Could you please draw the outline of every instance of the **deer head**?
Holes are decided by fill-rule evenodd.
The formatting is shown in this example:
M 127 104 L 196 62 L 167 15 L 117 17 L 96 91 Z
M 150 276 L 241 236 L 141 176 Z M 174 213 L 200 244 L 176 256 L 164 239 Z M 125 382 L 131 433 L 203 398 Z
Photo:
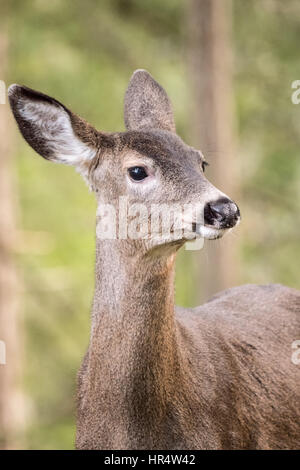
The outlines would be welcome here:
M 98 131 L 53 98 L 23 86 L 13 85 L 9 88 L 9 98 L 13 113 L 24 138 L 41 156 L 50 161 L 72 165 L 81 173 L 95 193 L 99 204 L 108 203 L 116 205 L 121 196 L 127 196 L 128 203 L 143 204 L 148 210 L 155 204 L 167 203 L 171 207 L 196 205 L 197 209 L 196 213 L 187 212 L 182 222 L 189 227 L 184 235 L 177 237 L 176 244 L 181 244 L 190 237 L 185 234 L 190 232 L 191 237 L 196 234 L 209 239 L 219 238 L 239 221 L 240 215 L 237 205 L 208 181 L 204 174 L 206 162 L 201 152 L 185 144 L 176 133 L 172 109 L 168 96 L 162 87 L 145 70 L 136 70 L 131 79 L 125 97 L 125 118 L 126 132 L 108 134 Z M 156 242 L 157 238 L 148 234 L 148 239 L 143 239 L 143 246 L 149 249 L 157 244 L 166 245 L 174 244 L 174 238 L 164 238 L 164 242 Z

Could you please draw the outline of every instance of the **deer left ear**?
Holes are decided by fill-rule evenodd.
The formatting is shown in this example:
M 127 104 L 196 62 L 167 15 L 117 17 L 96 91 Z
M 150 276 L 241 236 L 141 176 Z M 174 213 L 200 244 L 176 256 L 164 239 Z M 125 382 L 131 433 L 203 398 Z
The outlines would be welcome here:
M 125 97 L 125 106 L 124 113 L 126 129 L 131 130 L 147 129 L 151 128 L 176 132 L 174 118 L 171 103 L 166 92 L 152 77 L 146 70 L 136 70 L 131 79 Z
M 96 156 L 97 150 L 101 145 L 102 135 L 78 116 L 74 114 L 63 105 L 55 99 L 26 87 L 17 85 L 11 85 L 8 91 L 9 99 L 12 110 L 22 135 L 32 148 L 43 157 L 52 161 L 76 166 L 79 169 Z

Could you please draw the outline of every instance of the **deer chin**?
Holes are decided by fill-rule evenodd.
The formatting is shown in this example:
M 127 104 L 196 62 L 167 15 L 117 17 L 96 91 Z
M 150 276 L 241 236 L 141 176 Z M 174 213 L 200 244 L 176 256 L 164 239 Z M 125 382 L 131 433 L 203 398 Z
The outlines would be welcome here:
M 192 231 L 191 229 L 190 231 L 190 226 L 191 224 L 188 224 L 188 227 L 184 227 L 185 232 L 184 235 L 184 239 L 187 240 L 191 241 L 194 239 L 201 238 L 211 240 L 213 240 L 221 238 L 227 232 L 231 230 L 232 229 L 219 228 L 207 225 L 201 224 L 192 223 Z
M 196 232 L 197 234 L 205 239 L 212 240 L 218 239 L 222 237 L 228 230 L 224 229 L 220 229 L 204 225 L 197 225 L 196 228 Z

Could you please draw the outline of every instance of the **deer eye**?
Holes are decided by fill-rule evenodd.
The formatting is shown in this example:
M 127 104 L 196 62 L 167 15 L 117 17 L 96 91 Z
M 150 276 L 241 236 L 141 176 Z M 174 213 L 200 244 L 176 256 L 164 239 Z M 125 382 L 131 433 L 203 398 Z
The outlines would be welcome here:
M 202 171 L 205 172 L 205 168 L 209 165 L 209 163 L 205 161 L 202 161 L 201 165 L 202 167 Z
M 130 176 L 132 180 L 137 181 L 141 181 L 147 177 L 148 175 L 146 169 L 143 167 L 136 166 L 128 169 L 129 176 Z

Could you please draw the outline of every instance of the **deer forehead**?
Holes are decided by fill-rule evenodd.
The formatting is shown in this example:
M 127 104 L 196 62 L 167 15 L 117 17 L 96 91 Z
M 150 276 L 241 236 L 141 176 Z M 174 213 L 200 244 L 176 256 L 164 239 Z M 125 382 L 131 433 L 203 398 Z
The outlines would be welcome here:
M 172 168 L 179 165 L 183 167 L 187 167 L 189 162 L 197 165 L 200 164 L 203 157 L 201 153 L 184 143 L 182 139 L 176 134 L 167 131 L 157 130 L 149 131 L 136 131 L 119 134 L 120 142 L 120 147 L 123 158 L 123 166 L 133 164 L 140 164 L 144 163 L 149 165 L 167 168 Z

